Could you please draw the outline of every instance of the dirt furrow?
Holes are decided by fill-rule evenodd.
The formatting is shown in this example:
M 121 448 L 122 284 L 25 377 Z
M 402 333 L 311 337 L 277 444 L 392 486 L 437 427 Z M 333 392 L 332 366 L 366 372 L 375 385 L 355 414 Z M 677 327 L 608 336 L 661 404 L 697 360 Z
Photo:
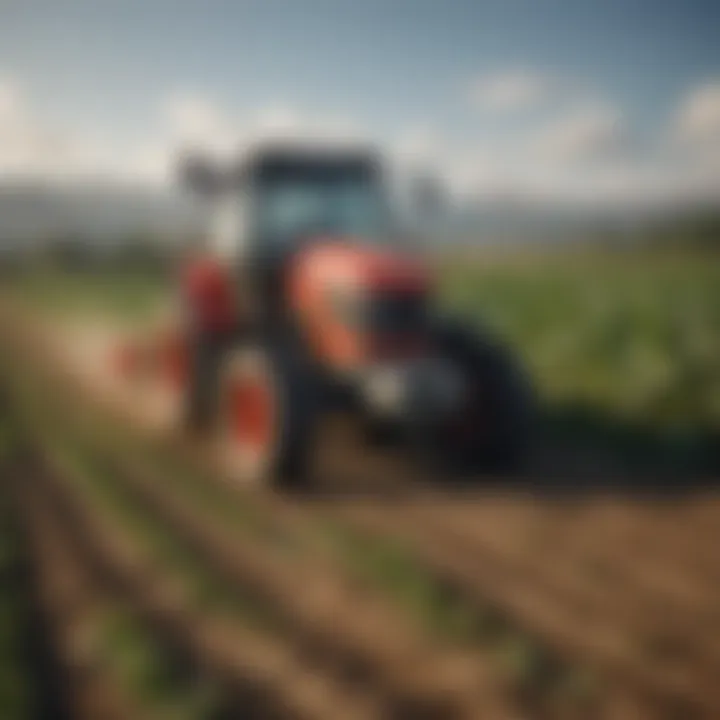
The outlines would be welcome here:
M 128 455 L 115 454 L 115 460 L 121 467 L 112 468 L 122 477 L 123 487 L 177 534 L 201 560 L 232 584 L 251 589 L 257 600 L 280 609 L 286 634 L 294 636 L 298 643 L 312 650 L 313 662 L 323 663 L 342 678 L 364 683 L 366 694 L 384 697 L 392 715 L 453 717 L 472 716 L 480 706 L 495 717 L 511 716 L 513 712 L 503 690 L 504 683 L 487 659 L 481 662 L 476 653 L 445 650 L 425 643 L 420 635 L 384 603 L 356 583 L 349 582 L 335 567 L 320 566 L 313 562 L 300 562 L 298 557 L 279 559 L 259 543 L 246 544 L 235 534 L 223 533 L 216 522 L 202 521 L 198 506 L 181 501 L 168 478 L 143 466 Z
M 424 527 L 436 537 L 450 536 L 454 545 L 461 545 L 468 554 L 476 551 L 480 558 L 491 552 L 493 562 L 505 562 L 508 569 L 559 594 L 566 611 L 574 608 L 584 623 L 610 623 L 614 631 L 634 635 L 653 661 L 671 666 L 688 661 L 712 675 L 720 663 L 720 644 L 712 628 L 719 626 L 720 620 L 710 558 L 715 557 L 714 570 L 718 568 L 718 556 L 714 544 L 703 548 L 708 567 L 694 573 L 685 572 L 698 555 L 681 540 L 692 536 L 692 525 L 675 522 L 669 527 L 662 525 L 664 507 L 649 500 L 641 507 L 627 501 L 622 516 L 631 539 L 630 546 L 611 547 L 618 534 L 613 524 L 597 527 L 593 536 L 587 529 L 588 522 L 576 521 L 574 537 L 568 533 L 568 521 L 576 514 L 578 503 L 561 499 L 532 499 L 507 495 L 501 498 L 470 492 L 458 494 L 424 490 L 396 504 L 392 513 L 407 513 L 415 527 Z M 662 545 L 682 545 L 688 561 L 674 572 L 664 566 L 665 549 L 650 546 L 637 553 L 638 535 L 654 538 Z M 584 501 L 582 506 L 591 521 L 603 517 L 603 501 Z M 354 463 L 346 461 L 359 474 L 362 462 Z M 360 501 L 354 497 L 346 506 L 357 506 Z M 588 507 L 587 502 L 597 503 L 598 507 Z
M 671 508 L 655 507 L 650 500 L 643 502 L 614 499 L 592 499 L 574 502 L 543 500 L 498 504 L 490 498 L 469 498 L 466 503 L 441 501 L 443 512 L 459 528 L 467 528 L 469 535 L 486 529 L 490 532 L 514 531 L 518 542 L 525 541 L 530 548 L 555 555 L 558 561 L 572 567 L 583 562 L 614 575 L 616 580 L 633 588 L 633 597 L 642 602 L 662 596 L 669 602 L 700 613 L 715 614 L 720 600 L 720 559 L 717 542 L 705 528 L 697 527 L 692 518 L 694 509 L 712 503 L 712 498 L 697 497 Z M 720 516 L 720 510 L 716 509 L 715 522 Z
M 491 600 L 504 607 L 530 630 L 538 633 L 562 651 L 586 660 L 621 688 L 629 688 L 647 697 L 657 710 L 687 712 L 691 718 L 693 712 L 704 712 L 706 717 L 715 717 L 720 710 L 720 701 L 715 675 L 682 668 L 678 670 L 659 668 L 647 658 L 639 656 L 624 634 L 608 623 L 600 625 L 570 615 L 563 594 L 531 582 L 502 563 L 490 552 L 481 557 L 449 538 L 433 532 L 432 528 L 398 512 L 382 511 L 376 507 L 356 507 L 350 508 L 335 508 L 334 513 L 372 533 L 377 533 L 407 541 L 422 558 L 441 575 L 465 589 L 480 602 Z
M 571 605 L 590 622 L 608 621 L 646 647 L 675 644 L 675 654 L 687 653 L 697 656 L 697 660 L 720 667 L 720 641 L 708 630 L 718 626 L 719 612 L 711 587 L 692 585 L 683 574 L 672 575 L 643 565 L 641 557 L 635 558 L 632 545 L 619 557 L 594 552 L 600 539 L 588 538 L 584 532 L 562 535 L 562 528 L 553 530 L 557 542 L 543 542 L 543 535 L 552 519 L 545 517 L 540 508 L 521 522 L 507 524 L 502 514 L 473 524 L 464 515 L 465 511 L 451 506 L 427 508 L 423 505 L 412 510 L 415 522 L 423 524 L 432 532 L 449 536 L 469 554 L 476 552 L 481 559 L 487 551 L 532 582 L 545 583 L 563 593 L 568 609 Z M 684 651 L 680 644 L 684 642 L 688 645 Z
M 120 596 L 124 598 L 166 642 L 192 661 L 201 672 L 220 681 L 235 698 L 236 716 L 266 718 L 355 718 L 359 720 L 380 717 L 376 708 L 354 695 L 351 688 L 341 688 L 326 678 L 289 644 L 273 640 L 247 627 L 204 613 L 188 604 L 181 584 L 142 554 L 126 535 L 97 515 L 96 509 L 74 491 L 55 472 L 42 476 L 41 488 L 60 516 L 83 562 Z
M 367 685 L 366 692 L 387 697 L 391 705 L 414 709 L 411 714 L 426 713 L 437 706 L 437 714 L 446 717 L 472 713 L 481 706 L 498 718 L 512 714 L 500 691 L 504 684 L 496 671 L 476 652 L 452 650 L 427 641 L 383 600 L 341 571 L 339 567 L 315 557 L 304 557 L 289 545 L 293 540 L 292 527 L 301 532 L 309 530 L 307 522 L 299 529 L 296 515 L 278 534 L 260 539 L 247 532 L 232 531 L 216 518 L 203 517 L 202 506 L 184 495 L 182 488 L 173 482 L 172 474 L 164 474 L 138 458 L 116 449 L 109 458 L 107 444 L 103 458 L 106 472 L 114 475 L 118 488 L 174 533 L 186 547 L 229 584 L 250 590 L 257 602 L 276 608 L 287 634 L 295 634 L 300 642 L 313 647 L 318 661 L 323 660 L 335 673 L 349 675 Z M 273 517 L 274 526 L 289 520 L 287 512 L 281 518 Z M 103 442 L 95 435 L 95 446 Z
M 536 496 L 513 490 L 512 483 L 503 494 L 450 488 L 446 491 L 417 486 L 411 468 L 397 462 L 392 466 L 386 464 L 385 473 L 375 470 L 375 476 L 392 478 L 397 487 L 400 475 L 407 492 L 394 494 L 407 496 L 407 503 L 430 517 L 444 521 L 458 532 L 462 529 L 471 537 L 484 535 L 499 543 L 503 539 L 516 545 L 526 541 L 533 550 L 557 554 L 556 564 L 563 564 L 569 572 L 582 571 L 581 563 L 586 559 L 599 571 L 603 569 L 623 585 L 630 601 L 638 600 L 638 609 L 649 601 L 656 605 L 661 598 L 670 606 L 662 612 L 692 610 L 701 622 L 717 622 L 720 596 L 720 565 L 716 543 L 708 526 L 698 528 L 689 518 L 695 509 L 709 505 L 713 499 L 701 496 L 674 507 L 647 497 L 642 501 L 609 495 L 574 501 L 566 497 Z M 348 478 L 337 484 L 362 487 L 369 466 L 365 451 L 361 454 L 349 445 L 325 453 L 326 464 L 322 472 L 329 478 Z M 574 542 L 569 542 L 568 524 L 575 526 Z M 613 578 L 607 578 L 611 594 Z M 584 517 L 574 519 L 580 509 Z M 351 504 L 359 501 L 351 496 Z
M 476 553 L 478 562 L 491 562 L 505 571 L 525 577 L 528 584 L 546 592 L 548 599 L 574 615 L 579 626 L 586 624 L 603 625 L 626 640 L 632 637 L 651 662 L 682 674 L 684 664 L 696 668 L 695 674 L 705 674 L 710 682 L 720 664 L 720 646 L 713 630 L 720 620 L 711 576 L 695 582 L 684 574 L 670 575 L 662 566 L 663 553 L 658 552 L 651 564 L 636 556 L 631 547 L 609 556 L 585 532 L 581 523 L 575 541 L 566 535 L 568 509 L 560 499 L 555 505 L 511 497 L 477 499 L 476 493 L 466 493 L 461 498 L 426 491 L 395 503 L 389 512 L 395 517 L 402 513 L 415 529 L 421 527 L 439 541 L 446 536 L 469 557 Z M 362 501 L 355 497 L 348 503 L 333 501 L 351 514 Z M 636 508 L 637 523 L 642 524 L 645 515 L 650 515 L 654 508 L 650 507 L 645 514 Z M 378 512 L 388 512 L 377 503 L 366 503 L 378 506 Z M 599 542 L 605 537 L 600 530 L 596 537 Z M 358 472 L 359 463 L 348 463 Z M 663 535 L 662 528 L 656 528 L 657 536 Z M 602 517 L 602 506 L 596 512 Z M 563 529 L 562 514 L 566 517 Z M 594 518 L 595 511 L 587 511 Z
M 513 584 L 501 583 L 499 595 L 496 579 L 488 587 L 477 584 L 480 578 L 474 577 L 471 581 L 477 594 L 482 598 L 488 597 L 501 603 L 508 602 L 508 607 L 526 621 L 529 617 L 528 627 L 533 630 L 538 629 L 549 636 L 553 642 L 558 642 L 558 638 L 562 638 L 561 647 L 571 652 L 581 651 L 582 655 L 596 662 L 598 654 L 601 658 L 612 658 L 612 667 L 617 664 L 616 657 L 627 653 L 626 642 L 611 628 L 598 632 L 589 638 L 584 638 L 585 624 L 579 636 L 577 626 L 567 625 L 563 597 L 552 596 L 539 601 L 527 596 L 528 588 L 537 594 L 537 589 L 528 587 L 524 581 L 515 579 Z M 387 519 L 383 532 L 397 536 L 400 528 L 407 528 L 399 537 L 411 537 L 424 527 L 415 524 L 395 523 L 392 518 L 381 515 Z M 185 448 L 186 456 L 193 455 L 195 460 L 211 462 L 218 468 L 220 464 L 205 448 L 199 448 L 190 452 Z M 357 521 L 357 514 L 350 510 L 350 516 L 338 509 L 340 515 L 353 522 Z M 437 554 L 447 555 L 440 547 L 432 547 L 431 556 L 437 559 Z M 475 572 L 475 562 L 472 566 L 464 565 L 461 576 L 467 576 L 471 569 Z M 370 510 L 374 525 L 379 516 L 376 510 Z M 680 696 L 687 695 L 685 686 L 680 682 Z M 449 565 L 443 563 L 445 571 L 454 565 L 455 560 Z M 641 677 L 647 679 L 647 673 L 638 670 Z M 671 696 L 674 692 L 671 685 L 666 695 Z M 637 670 L 636 664 L 633 660 L 630 665 Z M 654 688 L 655 680 L 648 685 Z
M 101 589 L 94 584 L 69 548 L 55 517 L 40 499 L 34 482 L 26 474 L 13 489 L 37 572 L 41 608 L 46 618 L 52 634 L 52 643 L 61 669 L 62 677 L 57 689 L 57 696 L 48 701 L 54 705 L 58 717 L 64 717 L 67 711 L 74 719 L 141 720 L 149 717 L 128 695 L 113 677 L 100 665 L 92 642 L 98 615 L 106 600 Z
M 182 491 L 173 487 L 172 477 L 162 474 L 136 458 L 116 453 L 107 470 L 116 474 L 119 489 L 172 531 L 191 552 L 229 584 L 248 589 L 260 603 L 275 610 L 287 636 L 294 636 L 299 643 L 312 648 L 315 661 L 329 667 L 328 671 L 353 678 L 368 696 L 376 695 L 392 708 L 391 714 L 401 712 L 416 716 L 434 714 L 437 718 L 471 716 L 481 708 L 499 718 L 513 715 L 509 698 L 502 692 L 504 683 L 498 672 L 476 652 L 453 650 L 428 642 L 396 612 L 367 588 L 352 580 L 338 568 L 313 557 L 304 557 L 287 544 L 292 542 L 292 534 L 277 537 L 281 544 L 278 555 L 263 540 L 225 528 L 221 522 L 204 518 L 200 508 L 182 497 Z
M 284 519 L 291 517 L 298 518 L 298 515 L 302 515 L 305 522 L 312 521 L 312 516 L 307 514 L 307 508 L 289 507 L 287 503 L 281 502 L 276 502 L 276 499 L 263 495 L 253 495 L 253 501 L 259 500 L 260 504 L 267 505 L 264 509 L 272 513 L 282 507 L 286 512 L 282 513 Z M 189 452 L 187 447 L 184 443 L 178 446 L 178 450 L 183 450 L 183 457 L 193 456 L 194 461 L 198 461 L 202 464 L 212 458 L 212 455 L 208 453 L 206 448 L 196 448 L 197 452 Z M 215 466 L 219 465 L 216 461 Z M 175 443 L 170 441 L 171 445 Z M 497 711 L 493 714 L 497 715 Z

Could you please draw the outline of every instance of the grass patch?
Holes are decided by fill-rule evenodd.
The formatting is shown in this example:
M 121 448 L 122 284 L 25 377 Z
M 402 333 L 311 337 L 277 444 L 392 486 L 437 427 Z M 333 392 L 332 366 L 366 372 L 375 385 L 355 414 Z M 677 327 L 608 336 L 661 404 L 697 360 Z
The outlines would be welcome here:
M 208 679 L 197 677 L 192 668 L 186 666 L 164 647 L 153 639 L 128 611 L 119 606 L 106 609 L 100 620 L 100 631 L 98 642 L 98 652 L 102 661 L 117 674 L 123 684 L 154 717 L 176 720 L 203 720 L 220 717 L 223 704 L 222 688 Z
M 108 317 L 117 320 L 132 321 L 141 320 L 151 314 L 166 300 L 169 289 L 166 282 L 157 275 L 151 273 L 99 271 L 73 271 L 50 269 L 38 269 L 18 274 L 5 280 L 5 290 L 32 308 L 61 317 Z
M 549 429 L 562 435 L 572 427 L 572 441 L 596 441 L 635 462 L 643 461 L 665 466 L 670 458 L 678 470 L 720 466 L 720 457 L 710 451 L 720 436 L 720 271 L 717 257 L 695 252 L 643 252 L 629 253 L 589 253 L 537 255 L 496 262 L 446 266 L 441 274 L 444 305 L 475 322 L 481 322 L 506 338 L 519 354 L 538 388 Z

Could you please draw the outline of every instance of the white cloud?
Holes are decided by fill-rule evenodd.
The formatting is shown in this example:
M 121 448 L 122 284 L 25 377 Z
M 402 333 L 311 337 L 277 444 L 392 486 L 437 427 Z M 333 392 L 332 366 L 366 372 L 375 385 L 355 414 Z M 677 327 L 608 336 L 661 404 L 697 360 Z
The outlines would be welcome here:
M 138 174 L 135 164 L 138 160 L 140 148 L 122 148 L 97 133 L 78 132 L 52 123 L 36 109 L 21 84 L 10 78 L 1 78 L 0 83 L 0 179 L 37 179 L 57 181 L 74 181 L 82 179 L 106 177 L 116 179 L 134 179 Z
M 233 114 L 206 98 L 190 95 L 176 95 L 163 103 L 163 114 L 171 142 L 178 148 L 189 145 L 228 158 L 255 142 L 266 140 L 291 138 L 310 140 L 325 139 L 329 141 L 357 140 L 365 137 L 362 129 L 353 120 L 333 115 L 307 114 L 298 109 L 278 103 Z
M 670 129 L 668 143 L 678 163 L 683 165 L 700 183 L 720 188 L 720 79 L 697 86 L 689 91 L 680 104 Z
M 122 161 L 117 163 L 115 173 L 120 177 L 133 181 L 154 185 L 168 185 L 172 182 L 175 169 L 173 165 L 174 152 L 169 142 L 163 138 L 158 138 L 157 140 L 144 142 L 133 148 L 126 154 Z
M 555 84 L 555 80 L 548 76 L 526 70 L 515 70 L 483 76 L 471 83 L 468 92 L 469 98 L 473 105 L 483 109 L 498 112 L 506 112 L 522 110 L 535 106 L 546 98 Z
M 449 163 L 455 190 L 459 195 L 494 200 L 526 200 L 536 202 L 630 205 L 707 199 L 720 190 L 720 165 L 713 166 L 707 153 L 696 156 L 671 152 L 669 139 L 654 133 L 638 134 L 620 109 L 607 102 L 595 100 L 576 103 L 547 121 L 498 137 L 479 137 L 477 141 L 456 153 Z
M 565 164 L 606 158 L 622 150 L 627 138 L 627 134 L 622 115 L 616 108 L 606 104 L 592 103 L 578 106 L 555 118 L 532 134 L 529 146 L 529 151 L 544 162 Z
M 283 104 L 273 104 L 259 111 L 256 115 L 253 122 L 256 132 L 270 134 L 296 132 L 298 128 L 304 124 L 303 120 L 295 109 Z
M 391 151 L 399 163 L 411 165 L 436 163 L 440 161 L 443 153 L 442 147 L 443 143 L 437 131 L 432 127 L 426 124 L 416 124 L 405 129 L 391 144 Z
M 28 109 L 27 100 L 16 82 L 9 78 L 0 78 L 0 172 L 5 173 L 19 172 L 25 167 L 33 167 L 38 164 L 43 154 L 52 151 L 53 138 L 35 123 Z
M 720 190 L 720 81 L 697 86 L 689 91 L 665 126 L 665 134 L 633 134 L 621 109 L 600 100 L 583 100 L 583 92 L 563 92 L 564 100 L 573 102 L 543 123 L 519 128 L 497 135 L 490 133 L 460 140 L 445 132 L 444 128 L 415 120 L 403 131 L 378 144 L 387 151 L 389 164 L 399 171 L 436 167 L 456 194 L 577 201 L 599 199 L 625 203 L 663 198 L 693 199 Z M 309 112 L 278 102 L 265 107 L 235 110 L 194 92 L 174 92 L 147 111 L 146 135 L 127 139 L 98 127 L 93 133 L 61 126 L 38 108 L 22 84 L 11 78 L 0 78 L 0 178 L 32 177 L 64 181 L 102 177 L 135 182 L 166 184 L 171 182 L 176 150 L 191 145 L 228 159 L 255 140 L 289 137 L 338 142 L 372 140 L 372 136 L 355 119 L 332 113 Z M 516 74 L 484 79 L 485 101 L 497 108 L 521 108 L 540 101 L 556 81 L 531 74 Z
M 206 151 L 222 155 L 231 152 L 239 141 L 240 132 L 236 122 L 214 102 L 207 98 L 192 94 L 174 94 L 160 103 L 160 121 L 162 132 L 166 134 L 169 143 L 178 147 L 192 146 L 201 148 Z
M 0 127 L 2 127 L 10 120 L 17 117 L 23 112 L 21 110 L 23 103 L 17 84 L 9 78 L 5 77 L 0 77 Z
M 342 142 L 360 139 L 365 136 L 360 127 L 350 119 L 328 115 L 312 115 L 278 105 L 246 111 L 240 118 L 209 98 L 191 93 L 173 93 L 159 102 L 154 112 L 150 112 L 147 121 L 148 135 L 130 140 L 101 133 L 80 132 L 55 125 L 37 110 L 19 83 L 8 78 L 0 78 L 0 178 L 34 178 L 71 181 L 101 177 L 121 181 L 164 184 L 172 181 L 173 163 L 178 151 L 193 148 L 227 161 L 254 141 L 276 138 L 326 139 Z
M 676 130 L 678 139 L 693 144 L 720 143 L 720 79 L 713 82 L 706 83 L 690 91 L 682 103 L 676 119 Z

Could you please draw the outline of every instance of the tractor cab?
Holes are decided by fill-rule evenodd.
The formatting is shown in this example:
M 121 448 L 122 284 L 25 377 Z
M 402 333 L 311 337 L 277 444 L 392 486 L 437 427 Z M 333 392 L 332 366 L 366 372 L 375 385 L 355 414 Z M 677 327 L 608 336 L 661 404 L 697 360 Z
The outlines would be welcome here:
M 311 248 L 324 244 L 336 247 L 342 245 L 388 247 L 393 237 L 393 221 L 385 190 L 379 159 L 366 150 L 340 151 L 289 148 L 261 149 L 247 159 L 240 171 L 238 186 L 239 199 L 245 210 L 246 256 L 249 272 L 258 287 L 258 294 L 273 310 L 284 309 L 294 301 L 288 295 L 296 284 L 290 277 L 302 263 L 298 259 L 307 255 Z
M 380 157 L 369 148 L 322 148 L 276 144 L 257 148 L 221 179 L 215 173 L 212 183 L 195 168 L 194 186 L 200 185 L 215 205 L 208 246 L 209 254 L 234 272 L 237 285 L 250 291 L 256 303 L 273 317 L 295 310 L 298 302 L 306 302 L 313 289 L 320 285 L 319 276 L 329 272 L 335 304 L 350 307 L 351 286 L 381 284 L 385 279 L 386 291 L 391 290 L 393 270 L 415 264 L 409 257 L 401 259 L 396 219 L 391 206 Z M 407 311 L 409 302 L 395 301 L 399 312 Z
M 259 251 L 281 254 L 312 237 L 323 236 L 352 236 L 355 241 L 386 238 L 390 231 L 392 222 L 378 158 L 367 152 L 323 152 L 275 150 L 250 158 L 241 174 L 240 185 L 249 202 L 251 233 L 260 245 Z
M 379 157 L 370 149 L 333 149 L 286 145 L 258 147 L 228 172 L 222 173 L 193 158 L 186 164 L 185 175 L 189 186 L 214 204 L 209 249 L 220 257 L 238 256 L 265 260 L 280 259 L 317 237 L 352 237 L 354 242 L 369 242 L 386 245 L 392 238 L 394 222 Z

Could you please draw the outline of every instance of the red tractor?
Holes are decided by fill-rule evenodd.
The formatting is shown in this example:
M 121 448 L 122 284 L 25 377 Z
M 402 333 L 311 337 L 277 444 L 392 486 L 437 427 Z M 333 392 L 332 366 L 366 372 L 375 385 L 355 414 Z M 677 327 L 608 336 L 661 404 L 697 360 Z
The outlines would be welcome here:
M 518 469 L 527 451 L 530 426 L 530 393 L 511 355 L 492 338 L 434 313 L 432 269 L 395 233 L 380 159 L 367 148 L 324 150 L 300 146 L 274 145 L 257 149 L 224 176 L 197 162 L 187 162 L 184 176 L 191 187 L 216 199 L 220 203 L 219 224 L 208 246 L 187 265 L 181 280 L 185 309 L 179 332 L 169 335 L 163 346 L 161 372 L 175 384 L 184 399 L 187 423 L 199 430 L 219 429 L 246 472 L 285 487 L 304 483 L 320 415 L 331 412 L 351 413 L 372 438 L 382 436 L 417 450 L 446 470 L 499 473 Z

